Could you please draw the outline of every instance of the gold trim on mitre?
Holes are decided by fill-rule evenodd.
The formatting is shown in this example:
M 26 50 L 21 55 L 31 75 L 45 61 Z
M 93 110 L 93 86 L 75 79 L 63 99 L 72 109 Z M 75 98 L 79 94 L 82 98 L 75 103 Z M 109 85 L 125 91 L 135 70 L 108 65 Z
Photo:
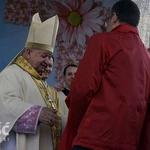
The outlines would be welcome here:
M 52 52 L 53 51 L 53 47 L 50 45 L 43 44 L 37 43 L 27 42 L 26 45 L 27 48 L 36 49 L 44 50 L 48 50 Z
M 32 21 L 30 27 L 30 28 L 27 39 L 25 46 L 26 48 L 30 48 L 42 50 L 47 50 L 53 52 L 55 44 L 56 37 L 57 35 L 58 27 L 59 23 L 58 16 L 56 15 L 50 18 L 43 22 L 41 20 L 38 13 L 37 13 L 32 17 Z

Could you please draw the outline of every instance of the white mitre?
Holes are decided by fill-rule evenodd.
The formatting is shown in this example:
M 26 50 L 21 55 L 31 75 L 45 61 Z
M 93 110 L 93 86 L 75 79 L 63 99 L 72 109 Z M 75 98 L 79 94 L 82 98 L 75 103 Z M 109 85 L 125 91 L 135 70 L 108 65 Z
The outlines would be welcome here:
M 39 50 L 47 50 L 53 53 L 56 39 L 59 24 L 59 20 L 57 15 L 54 16 L 48 19 L 43 22 L 41 20 L 38 13 L 37 13 L 33 15 L 29 31 L 25 46 L 25 48 L 29 48 Z M 6 67 L 12 64 L 15 59 L 23 52 L 24 48 L 11 60 L 11 61 Z
M 30 27 L 30 28 L 27 39 L 25 46 L 26 48 L 30 48 L 43 50 L 47 50 L 53 52 L 55 44 L 56 37 L 57 35 L 58 27 L 59 23 L 58 16 L 56 15 L 50 18 L 43 22 L 41 20 L 38 13 L 37 13 L 32 17 L 32 21 Z

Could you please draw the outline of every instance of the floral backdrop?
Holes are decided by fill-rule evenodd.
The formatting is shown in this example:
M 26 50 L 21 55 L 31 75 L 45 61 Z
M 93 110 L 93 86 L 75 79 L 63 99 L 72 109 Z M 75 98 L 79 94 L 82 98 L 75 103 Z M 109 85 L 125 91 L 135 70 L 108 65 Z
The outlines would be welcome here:
M 69 64 L 71 63 L 76 64 L 78 65 L 84 54 L 88 40 L 93 34 L 102 32 L 104 31 L 104 27 L 103 26 L 106 19 L 109 14 L 110 9 L 103 6 L 103 3 L 99 1 L 100 2 L 95 2 L 91 0 L 78 0 L 74 1 L 64 0 L 66 1 L 56 2 L 56 1 L 51 3 L 52 6 L 58 15 L 60 20 L 60 24 L 58 34 L 56 47 L 57 53 L 56 58 L 56 62 L 54 68 L 55 72 L 55 76 L 54 78 L 56 82 L 56 86 L 59 90 L 60 89 L 64 86 L 63 76 L 62 72 L 64 67 Z
M 55 58 L 55 62 L 53 70 L 55 72 L 54 79 L 56 84 L 55 86 L 58 90 L 64 87 L 63 70 L 66 65 L 71 64 L 76 64 L 78 65 L 83 56 L 86 49 L 86 46 L 89 39 L 93 34 L 103 32 L 105 27 L 103 26 L 105 21 L 108 17 L 110 12 L 110 7 L 106 7 L 103 5 L 103 1 L 85 0 L 56 0 L 52 1 L 48 0 L 7 0 L 5 11 L 4 21 L 7 22 L 17 24 L 29 25 L 31 21 L 32 16 L 37 12 L 39 13 L 42 20 L 43 21 L 52 16 L 58 14 L 60 22 L 59 27 L 55 48 L 56 53 Z
M 145 45 L 149 48 L 150 48 L 150 1 L 148 0 L 134 0 L 135 3 L 139 6 L 141 14 L 139 26 L 138 25 L 140 35 Z
M 60 21 L 58 33 L 55 48 L 56 55 L 55 56 L 55 61 L 53 71 L 55 72 L 54 77 L 55 83 L 55 87 L 59 90 L 63 88 L 64 86 L 63 73 L 62 73 L 65 66 L 72 63 L 78 65 L 82 58 L 86 49 L 87 43 L 89 39 L 93 34 L 100 33 L 105 31 L 104 24 L 110 14 L 110 9 L 113 4 L 119 0 L 7 0 L 5 10 L 4 21 L 7 22 L 17 24 L 29 25 L 31 21 L 32 16 L 37 12 L 39 13 L 42 20 L 43 21 L 50 17 L 51 17 L 57 14 L 59 17 L 59 21 Z M 140 31 L 142 31 L 141 34 L 146 44 L 149 43 L 149 38 L 145 38 L 145 35 L 148 36 L 150 31 L 148 27 L 148 23 L 144 19 L 139 26 Z M 141 3 L 141 0 L 135 0 L 140 7 L 143 12 L 147 5 Z M 142 18 L 147 15 L 142 14 Z M 144 0 L 147 1 L 149 4 L 149 0 Z

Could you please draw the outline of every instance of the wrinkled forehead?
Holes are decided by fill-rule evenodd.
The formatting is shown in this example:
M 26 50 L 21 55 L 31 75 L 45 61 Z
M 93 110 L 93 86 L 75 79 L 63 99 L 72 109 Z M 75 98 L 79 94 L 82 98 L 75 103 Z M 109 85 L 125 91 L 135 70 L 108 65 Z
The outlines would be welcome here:
M 43 55 L 52 56 L 52 52 L 47 50 L 44 50 L 32 49 L 33 53 L 40 54 L 42 55 L 43 53 Z

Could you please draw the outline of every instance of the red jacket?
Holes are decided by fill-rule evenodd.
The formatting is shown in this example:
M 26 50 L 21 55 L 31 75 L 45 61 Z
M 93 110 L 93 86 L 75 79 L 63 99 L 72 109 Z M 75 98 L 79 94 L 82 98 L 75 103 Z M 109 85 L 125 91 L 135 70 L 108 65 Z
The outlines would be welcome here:
M 66 100 L 66 102 L 69 108 L 69 113 L 68 122 L 59 147 L 59 150 L 71 150 L 72 145 L 79 145 L 94 150 L 136 150 L 138 147 L 140 136 L 145 116 L 150 94 L 150 60 L 148 53 L 139 36 L 136 28 L 126 24 L 122 24 L 116 28 L 111 32 L 94 35 L 90 40 L 84 56 L 79 66 L 75 77 L 72 83 L 71 90 Z

